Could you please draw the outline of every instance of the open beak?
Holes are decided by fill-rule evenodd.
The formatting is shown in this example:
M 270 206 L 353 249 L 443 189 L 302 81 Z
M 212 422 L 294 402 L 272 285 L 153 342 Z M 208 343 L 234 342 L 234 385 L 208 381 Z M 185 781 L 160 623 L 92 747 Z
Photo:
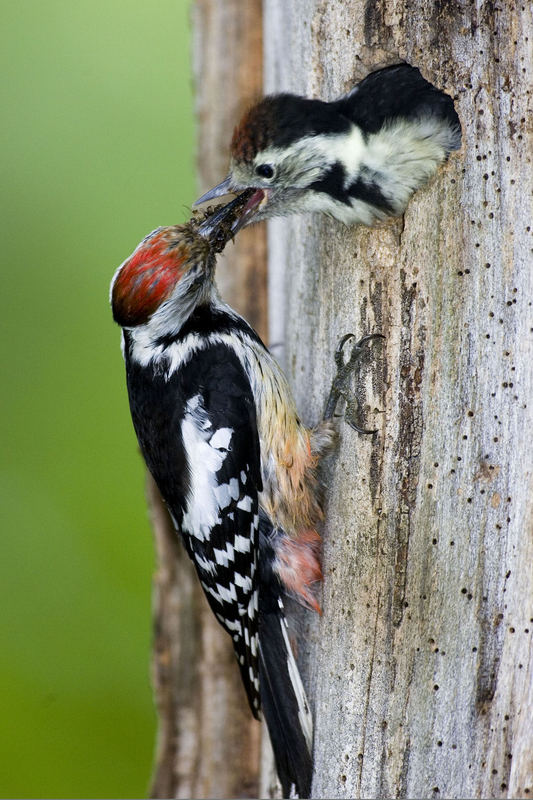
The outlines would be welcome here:
M 267 196 L 266 191 L 259 189 L 247 189 L 227 204 L 219 208 L 204 221 L 198 228 L 198 233 L 206 238 L 212 238 L 216 235 L 226 239 L 225 241 L 236 234 L 241 228 L 245 226 L 259 209 L 266 202 Z
M 192 205 L 196 206 L 222 196 L 229 194 L 233 192 L 231 175 L 228 175 L 221 183 L 208 191 L 197 200 Z

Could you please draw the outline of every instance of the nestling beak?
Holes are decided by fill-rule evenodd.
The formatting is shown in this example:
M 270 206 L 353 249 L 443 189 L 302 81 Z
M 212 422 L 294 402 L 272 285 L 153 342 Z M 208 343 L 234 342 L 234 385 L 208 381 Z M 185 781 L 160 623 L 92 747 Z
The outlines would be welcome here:
M 233 192 L 231 175 L 228 175 L 221 183 L 208 191 L 192 204 L 193 206 L 197 206 L 203 203 L 228 194 Z
M 247 189 L 227 204 L 219 208 L 204 221 L 198 228 L 198 233 L 206 238 L 212 238 L 216 237 L 223 241 L 222 246 L 243 227 L 248 224 L 251 218 L 265 202 L 267 195 L 266 191 L 259 189 Z

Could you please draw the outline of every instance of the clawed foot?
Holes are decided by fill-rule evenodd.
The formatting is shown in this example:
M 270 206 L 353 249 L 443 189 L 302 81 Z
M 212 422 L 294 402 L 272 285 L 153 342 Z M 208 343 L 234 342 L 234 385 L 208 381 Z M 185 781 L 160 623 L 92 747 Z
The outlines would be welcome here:
M 341 397 L 346 401 L 345 420 L 357 432 L 365 434 L 375 434 L 378 429 L 366 429 L 357 424 L 356 419 L 359 411 L 357 402 L 351 390 L 351 378 L 359 358 L 364 351 L 365 344 L 371 340 L 384 338 L 383 334 L 370 334 L 361 338 L 353 347 L 349 358 L 345 362 L 343 353 L 346 342 L 356 337 L 352 334 L 346 334 L 340 339 L 335 352 L 335 361 L 337 369 L 324 413 L 324 420 L 328 420 L 333 417 L 338 402 Z

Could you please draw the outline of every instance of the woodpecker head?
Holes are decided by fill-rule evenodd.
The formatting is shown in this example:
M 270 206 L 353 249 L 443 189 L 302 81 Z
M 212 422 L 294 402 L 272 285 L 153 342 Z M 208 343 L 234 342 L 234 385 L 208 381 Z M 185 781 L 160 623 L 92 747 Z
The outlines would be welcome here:
M 157 228 L 145 237 L 132 254 L 117 270 L 111 283 L 111 302 L 114 320 L 124 328 L 134 329 L 148 326 L 153 333 L 167 334 L 179 329 L 197 306 L 209 301 L 215 289 L 213 280 L 216 254 L 222 250 L 227 242 L 245 222 L 253 192 L 244 192 L 226 206 L 208 210 L 202 215 L 195 215 L 184 225 Z
M 196 204 L 248 188 L 254 188 L 257 194 L 253 221 L 274 216 L 323 209 L 317 197 L 321 182 L 339 156 L 337 145 L 342 149 L 346 137 L 353 127 L 348 119 L 335 111 L 331 104 L 287 94 L 266 97 L 248 111 L 235 128 L 231 144 L 230 172 L 225 180 L 202 196 Z M 246 222 L 253 220 L 250 213 Z

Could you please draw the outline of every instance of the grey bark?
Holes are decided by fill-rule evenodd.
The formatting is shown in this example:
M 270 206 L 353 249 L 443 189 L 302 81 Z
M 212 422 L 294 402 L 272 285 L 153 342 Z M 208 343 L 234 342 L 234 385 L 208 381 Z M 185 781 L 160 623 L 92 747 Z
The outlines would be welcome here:
M 532 21 L 530 4 L 449 3 L 396 0 L 325 2 L 318 0 L 265 0 L 265 88 L 333 99 L 377 66 L 404 60 L 420 68 L 426 78 L 455 97 L 463 129 L 463 147 L 411 201 L 403 218 L 369 229 L 349 229 L 320 216 L 270 222 L 268 236 L 272 341 L 285 340 L 284 364 L 306 423 L 318 422 L 333 372 L 333 352 L 339 335 L 381 332 L 386 336 L 382 360 L 377 346 L 362 368 L 358 392 L 368 424 L 380 427 L 375 437 L 361 436 L 341 423 L 341 450 L 325 467 L 328 499 L 324 538 L 323 617 L 306 614 L 299 658 L 315 717 L 315 797 L 525 797 L 533 795 L 533 295 L 532 276 L 530 106 Z

